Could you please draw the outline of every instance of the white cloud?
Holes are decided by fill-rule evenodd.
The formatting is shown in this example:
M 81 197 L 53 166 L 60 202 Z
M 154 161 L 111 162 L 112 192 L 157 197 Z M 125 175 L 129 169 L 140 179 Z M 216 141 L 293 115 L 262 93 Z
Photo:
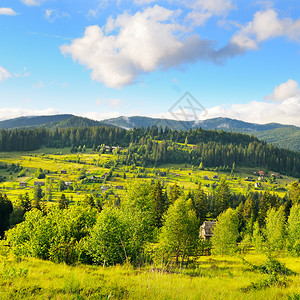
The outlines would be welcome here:
M 13 16 L 17 15 L 17 14 L 12 8 L 0 7 L 0 15 L 4 15 Z
M 7 71 L 7 70 L 0 66 L 0 82 L 8 79 L 9 78 L 13 76 Z
M 246 25 L 241 28 L 231 39 L 231 43 L 238 45 L 241 49 L 246 50 L 254 50 L 258 48 L 258 44 L 271 38 L 279 37 L 283 36 L 289 39 L 298 41 L 300 37 L 300 19 L 295 21 L 290 18 L 279 19 L 278 14 L 273 9 L 269 9 L 265 11 L 260 11 L 255 14 L 253 20 Z
M 232 4 L 232 0 L 195 0 L 191 1 L 180 1 L 180 2 L 189 8 L 193 10 L 187 14 L 187 20 L 191 20 L 194 25 L 199 26 L 205 24 L 207 20 L 214 16 L 226 16 L 230 10 L 234 9 L 236 7 Z
M 1 108 L 0 111 L 0 120 L 5 120 L 19 117 L 26 116 L 34 116 L 49 115 L 53 115 L 58 114 L 61 112 L 56 109 L 52 108 L 48 108 L 43 110 L 39 110 L 20 108 Z
M 28 6 L 38 6 L 42 4 L 42 3 L 46 1 L 47 0 L 21 0 L 21 2 Z
M 121 116 L 120 112 L 114 111 L 112 112 L 105 112 L 101 113 L 95 112 L 88 112 L 80 115 L 83 117 L 84 117 L 99 121 L 101 120 L 105 120 L 106 119 L 119 117 Z
M 119 99 L 102 99 L 98 98 L 96 101 L 96 105 L 101 105 L 108 106 L 106 105 L 113 107 L 120 107 L 123 101 Z
M 64 45 L 60 47 L 63 54 L 70 54 L 74 60 L 92 70 L 91 79 L 104 83 L 108 87 L 120 88 L 126 85 L 132 84 L 142 73 L 153 71 L 161 68 L 165 69 L 185 63 L 193 62 L 199 59 L 207 60 L 211 60 L 214 53 L 211 41 L 201 40 L 199 36 L 190 36 L 183 40 L 179 39 L 178 35 L 186 33 L 188 29 L 175 23 L 174 20 L 179 12 L 170 10 L 156 5 L 130 16 L 127 12 L 119 16 L 115 19 L 110 18 L 104 27 L 94 26 L 87 27 L 83 37 L 72 41 L 71 45 Z
M 18 73 L 14 73 L 14 77 L 18 78 L 21 77 L 26 77 L 30 76 L 30 72 L 28 72 L 26 67 L 24 67 L 23 71 Z
M 300 96 L 300 91 L 298 83 L 294 80 L 290 79 L 288 81 L 279 85 L 274 88 L 273 94 L 266 96 L 265 99 L 270 100 L 281 101 L 290 98 Z

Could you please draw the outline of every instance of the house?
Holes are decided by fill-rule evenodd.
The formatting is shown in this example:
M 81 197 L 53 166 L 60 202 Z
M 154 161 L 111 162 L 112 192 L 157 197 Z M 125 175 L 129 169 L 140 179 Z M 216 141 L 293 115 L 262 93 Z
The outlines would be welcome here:
M 177 174 L 174 176 L 179 177 L 180 177 L 180 174 Z
M 118 185 L 117 184 L 116 189 L 121 190 L 125 189 L 124 188 L 124 186 Z
M 218 175 L 216 175 L 212 176 L 213 179 L 217 179 L 218 177 Z
M 264 178 L 265 177 L 261 176 L 257 178 L 259 179 L 257 180 L 264 181 Z
M 67 174 L 67 170 L 61 170 L 61 174 Z
M 255 184 L 255 188 L 261 187 L 261 183 L 260 182 L 256 182 Z
M 105 150 L 108 151 L 112 150 L 111 149 L 110 146 L 105 146 Z
M 34 184 L 34 186 L 38 186 L 37 185 L 41 186 L 45 186 L 45 182 L 39 181 L 35 181 Z
M 263 171 L 258 171 L 257 174 L 261 176 L 265 176 L 265 172 Z
M 109 189 L 109 187 L 102 185 L 101 187 L 101 191 L 105 191 Z
M 208 176 L 204 175 L 203 178 L 204 180 L 208 180 Z
M 199 234 L 204 240 L 208 240 L 208 242 L 213 235 L 212 228 L 216 225 L 216 221 L 206 221 L 200 226 L 200 230 Z
M 159 172 L 159 176 L 166 176 L 166 172 Z
M 27 182 L 20 182 L 20 187 L 27 187 Z
M 249 181 L 253 180 L 253 177 L 247 177 L 246 176 L 245 181 Z
M 273 176 L 277 178 L 281 177 L 280 176 L 280 174 L 276 173 L 272 173 L 271 176 Z
M 65 182 L 65 186 L 71 186 L 72 184 L 72 182 Z

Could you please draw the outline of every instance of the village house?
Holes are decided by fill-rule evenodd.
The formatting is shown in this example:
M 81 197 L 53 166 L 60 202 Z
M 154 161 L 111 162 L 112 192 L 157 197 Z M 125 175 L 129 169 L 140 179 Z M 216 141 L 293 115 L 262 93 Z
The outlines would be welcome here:
M 27 182 L 20 182 L 20 187 L 27 187 Z
M 208 180 L 208 176 L 204 175 L 203 178 L 204 180 Z
M 109 187 L 102 185 L 101 187 L 101 191 L 105 191 L 109 189 Z
M 67 170 L 61 170 L 61 174 L 67 174 Z
M 261 187 L 261 183 L 260 182 L 256 182 L 255 185 L 256 188 Z
M 249 181 L 253 180 L 253 177 L 247 177 L 246 176 L 245 181 Z
M 72 182 L 68 181 L 70 182 L 65 182 L 65 186 L 71 186 L 72 184 Z
M 166 172 L 159 172 L 159 176 L 166 176 Z
M 216 175 L 212 176 L 213 179 L 217 179 L 218 177 L 218 175 Z
M 200 226 L 200 230 L 199 234 L 201 238 L 202 237 L 205 241 L 206 239 L 208 242 L 213 235 L 212 228 L 216 225 L 216 221 L 206 221 Z
M 121 190 L 125 189 L 124 188 L 124 186 L 118 185 L 117 184 L 116 189 Z
M 256 173 L 260 176 L 265 176 L 265 172 L 263 171 L 259 171 Z
M 38 186 L 37 185 L 41 186 L 45 186 L 45 182 L 39 181 L 35 181 L 34 184 L 34 186 Z

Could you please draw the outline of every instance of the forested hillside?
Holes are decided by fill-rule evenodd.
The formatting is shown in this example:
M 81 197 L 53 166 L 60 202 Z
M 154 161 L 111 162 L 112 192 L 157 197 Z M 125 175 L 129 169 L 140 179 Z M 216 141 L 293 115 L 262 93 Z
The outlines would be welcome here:
M 127 161 L 133 163 L 143 165 L 152 164 L 156 165 L 164 162 L 179 163 L 190 163 L 197 166 L 201 163 L 209 167 L 230 166 L 234 163 L 240 166 L 261 167 L 284 173 L 288 175 L 299 177 L 300 167 L 300 153 L 280 149 L 260 141 L 255 137 L 244 134 L 224 132 L 225 131 L 209 131 L 197 128 L 197 129 L 186 131 L 179 131 L 159 128 L 155 126 L 151 128 L 135 128 L 129 131 L 120 128 L 106 127 L 73 128 L 57 129 L 53 130 L 47 129 L 30 129 L 0 130 L 0 151 L 25 151 L 38 149 L 43 146 L 50 147 L 74 147 L 83 146 L 93 148 L 102 145 L 129 147 Z M 195 145 L 185 149 L 183 145 Z

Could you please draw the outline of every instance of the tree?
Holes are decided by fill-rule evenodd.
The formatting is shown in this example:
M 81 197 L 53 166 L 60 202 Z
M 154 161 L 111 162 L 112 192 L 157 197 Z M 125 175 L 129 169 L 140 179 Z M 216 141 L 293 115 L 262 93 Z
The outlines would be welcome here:
M 68 208 L 69 202 L 70 201 L 66 198 L 65 194 L 61 194 L 61 196 L 58 202 L 59 207 L 60 209 L 64 209 Z
M 229 208 L 219 215 L 215 226 L 213 229 L 213 235 L 211 239 L 213 251 L 213 253 L 222 255 L 227 254 L 231 254 L 235 252 L 237 248 L 237 239 L 239 235 L 238 229 L 239 223 L 237 212 L 231 208 Z
M 219 214 L 225 210 L 230 206 L 232 195 L 230 191 L 229 186 L 225 179 L 226 178 L 222 178 L 220 184 L 217 188 L 215 194 L 216 201 L 217 214 Z
M 298 183 L 297 182 L 293 182 L 291 185 L 290 192 L 290 199 L 291 199 L 293 204 L 300 204 L 300 187 Z
M 32 202 L 31 206 L 40 210 L 41 210 L 41 200 L 44 196 L 44 195 L 43 191 L 40 185 L 37 185 L 34 190 L 34 198 Z
M 205 221 L 205 219 L 207 211 L 207 196 L 203 189 L 202 188 L 201 181 L 198 185 L 197 189 L 196 189 L 192 198 L 192 201 L 194 209 L 196 213 L 197 219 L 198 219 L 200 224 Z
M 272 208 L 267 212 L 265 233 L 267 249 L 272 252 L 272 251 L 281 250 L 285 245 L 285 217 L 284 208 L 285 207 L 281 206 L 280 207 L 277 211 L 275 208 Z
M 191 201 L 187 201 L 181 198 L 179 198 L 174 204 L 170 206 L 166 214 L 164 224 L 159 239 L 163 249 L 170 255 L 175 255 L 177 265 L 179 262 L 179 257 L 182 257 L 181 263 L 183 262 L 185 257 L 190 255 L 192 250 L 193 250 L 197 247 L 198 237 L 199 231 L 198 222 L 195 211 L 193 209 Z
M 164 196 L 161 184 L 159 180 L 157 180 L 154 187 L 153 191 L 153 195 L 155 208 L 155 226 L 157 227 L 161 227 L 162 225 L 162 219 L 163 215 L 167 209 L 167 206 L 166 199 Z
M 128 232 L 128 228 L 123 212 L 116 208 L 107 207 L 102 211 L 97 220 L 96 224 L 93 228 L 87 242 L 88 247 L 87 252 L 92 258 L 94 262 L 98 264 L 109 265 L 114 265 L 118 263 L 124 263 L 128 258 L 129 253 L 130 255 Z
M 0 238 L 2 238 L 4 234 L 4 231 L 8 228 L 9 224 L 9 216 L 13 211 L 13 206 L 11 202 L 8 198 L 7 195 L 4 195 L 0 194 Z
M 176 181 L 173 186 L 172 185 L 169 197 L 169 201 L 171 205 L 172 204 L 180 197 L 181 193 L 180 188 L 177 183 Z
M 288 220 L 287 225 L 288 246 L 288 250 L 292 253 L 298 256 L 300 256 L 300 204 L 297 204 L 292 206 Z

